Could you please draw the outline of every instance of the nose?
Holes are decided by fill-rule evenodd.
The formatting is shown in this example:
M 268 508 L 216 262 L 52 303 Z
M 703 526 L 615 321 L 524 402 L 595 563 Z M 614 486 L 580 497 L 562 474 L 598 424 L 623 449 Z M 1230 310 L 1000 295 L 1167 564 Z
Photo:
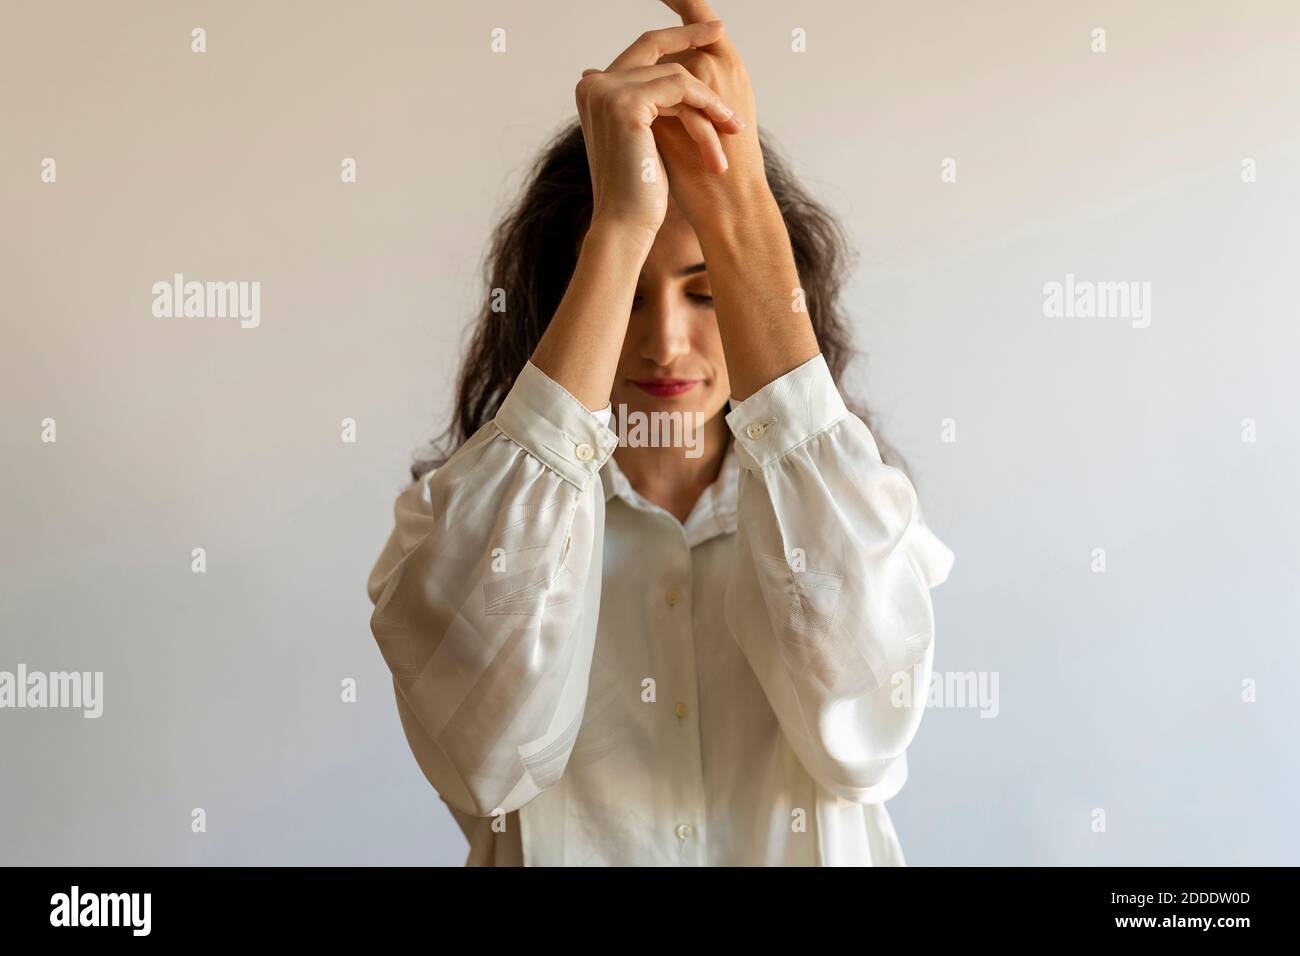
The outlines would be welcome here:
M 685 305 L 669 294 L 662 292 L 646 297 L 643 306 L 639 346 L 640 356 L 661 368 L 668 368 L 675 359 L 690 352 L 689 317 Z

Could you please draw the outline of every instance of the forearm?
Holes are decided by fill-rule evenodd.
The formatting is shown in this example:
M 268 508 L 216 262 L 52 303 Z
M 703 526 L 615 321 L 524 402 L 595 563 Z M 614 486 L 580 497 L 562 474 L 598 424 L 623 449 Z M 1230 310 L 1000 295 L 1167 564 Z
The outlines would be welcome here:
M 774 197 L 764 182 L 748 186 L 730 186 L 705 221 L 696 224 L 697 233 L 708 268 L 715 308 L 727 363 L 733 399 L 741 400 L 820 353 L 807 310 L 802 308 L 802 295 L 795 292 L 801 286 L 789 236 Z
M 559 306 L 530 361 L 591 410 L 603 408 L 608 404 L 639 275 L 653 241 L 654 233 L 596 221 L 586 235 L 572 279 Z

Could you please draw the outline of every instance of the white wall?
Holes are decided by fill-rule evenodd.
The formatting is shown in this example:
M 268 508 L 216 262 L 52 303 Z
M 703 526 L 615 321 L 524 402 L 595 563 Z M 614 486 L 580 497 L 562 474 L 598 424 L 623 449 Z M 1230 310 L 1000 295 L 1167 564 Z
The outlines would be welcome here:
M 0 36 L 0 85 L 8 92 L 0 160 L 3 281 L 0 669 L 104 671 L 105 716 L 91 721 L 71 711 L 0 710 L 0 855 L 6 863 L 462 863 L 465 842 L 408 753 L 369 620 L 363 581 L 383 541 L 410 454 L 446 411 L 459 347 L 477 301 L 483 242 L 539 143 L 572 113 L 572 87 L 583 67 L 604 65 L 641 30 L 674 22 L 653 3 L 151 3 L 120 7 L 90 2 L 22 5 Z M 853 380 L 916 472 L 930 522 L 958 555 L 952 579 L 937 591 L 938 671 L 998 673 L 999 716 L 968 708 L 931 710 L 911 753 L 911 781 L 890 807 L 911 864 L 1294 864 L 1300 836 L 1290 805 L 1299 780 L 1294 683 L 1300 625 L 1295 263 L 1300 206 L 1298 8 L 1293 2 L 999 3 L 718 0 L 756 84 L 761 115 L 813 190 L 845 218 L 862 254 L 850 297 L 866 359 Z M 151 284 L 173 275 L 262 282 L 261 325 L 153 318 Z M 1065 278 L 1151 282 L 1151 321 L 1044 317 L 1043 284 Z M 506 27 L 508 53 L 489 52 L 489 30 Z M 340 184 L 342 158 L 358 159 L 359 182 Z M 206 27 L 208 53 L 190 53 L 191 28 Z M 341 418 L 357 419 L 358 443 L 340 442 Z M 356 705 L 338 700 L 345 677 L 360 683 Z M 207 574 L 190 572 L 192 548 L 206 548 Z M 207 810 L 208 832 L 190 833 L 192 808 Z M 57 160 L 57 183 L 39 181 L 44 157 Z M 1091 53 L 1092 28 L 1106 28 L 1107 52 Z M 807 30 L 808 52 L 790 52 L 794 27 Z M 57 420 L 57 444 L 40 441 L 44 418 Z M 957 182 L 939 181 L 944 158 L 957 160 Z M 1242 183 L 1245 157 L 1257 161 L 1258 181 Z M 1257 681 L 1257 702 L 1242 702 L 1242 680 Z M 1093 573 L 1093 548 L 1105 548 L 1106 573 Z M 1106 833 L 1092 832 L 1093 809 L 1106 811 Z

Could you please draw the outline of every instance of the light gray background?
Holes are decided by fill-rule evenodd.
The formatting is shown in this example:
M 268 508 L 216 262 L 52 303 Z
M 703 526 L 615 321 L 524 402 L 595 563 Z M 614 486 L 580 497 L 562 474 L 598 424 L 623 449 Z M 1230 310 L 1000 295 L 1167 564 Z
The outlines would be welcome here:
M 364 580 L 386 536 L 410 454 L 441 423 L 466 326 L 482 294 L 477 268 L 487 234 L 538 145 L 573 112 L 572 88 L 583 67 L 604 65 L 642 30 L 674 22 L 656 2 L 45 3 L 11 9 L 0 37 L 3 306 L 0 669 L 104 670 L 107 711 L 98 721 L 65 711 L 0 711 L 0 859 L 9 864 L 462 864 L 466 844 L 406 749 L 384 664 L 369 632 Z M 1000 716 L 932 709 L 910 753 L 911 781 L 890 806 L 910 864 L 1273 864 L 1296 863 L 1298 534 L 1296 230 L 1300 211 L 1300 7 L 1289 2 L 718 2 L 756 82 L 761 121 L 783 143 L 808 186 L 844 218 L 862 255 L 849 298 L 866 358 L 851 382 L 913 465 L 930 522 L 958 556 L 951 580 L 937 591 L 937 670 L 999 673 Z M 196 280 L 261 280 L 262 324 L 152 318 L 150 285 L 179 271 Z M 1041 286 L 1065 276 L 1153 283 L 1153 322 L 1044 318 Z M 358 159 L 359 183 L 339 182 L 342 158 Z M 58 444 L 40 443 L 42 418 L 58 419 Z M 207 548 L 208 573 L 190 573 L 191 548 Z M 39 182 L 42 158 L 57 159 L 58 184 Z M 189 52 L 194 26 L 208 29 L 208 53 Z M 359 442 L 340 442 L 341 418 L 358 420 Z M 507 53 L 490 53 L 489 31 L 507 28 Z M 207 810 L 208 833 L 189 832 L 193 807 Z M 345 677 L 360 682 L 356 705 L 339 701 Z M 1089 52 L 1093 27 L 1107 29 L 1107 53 Z M 957 183 L 939 182 L 944 157 L 957 159 Z M 1258 183 L 1241 182 L 1242 158 L 1258 161 Z M 790 52 L 794 27 L 807 30 L 808 52 Z M 958 441 L 940 442 L 942 419 L 956 419 Z M 1242 419 L 1258 421 L 1258 442 L 1241 441 Z M 1245 678 L 1258 681 L 1258 702 L 1240 701 Z M 1090 570 L 1096 547 L 1107 549 L 1107 573 Z M 1092 809 L 1106 810 L 1107 832 L 1092 833 Z

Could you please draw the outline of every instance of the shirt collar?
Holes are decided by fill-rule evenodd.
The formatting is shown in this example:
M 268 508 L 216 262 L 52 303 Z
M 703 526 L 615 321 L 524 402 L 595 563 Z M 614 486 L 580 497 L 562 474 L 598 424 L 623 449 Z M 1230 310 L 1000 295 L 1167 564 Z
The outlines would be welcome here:
M 729 441 L 718 476 L 701 494 L 682 528 L 689 546 L 693 547 L 719 535 L 735 533 L 737 525 L 738 484 L 740 467 L 734 441 Z M 665 510 L 641 496 L 632 486 L 611 454 L 600 471 L 606 502 L 617 497 L 633 508 L 644 511 L 668 514 Z

